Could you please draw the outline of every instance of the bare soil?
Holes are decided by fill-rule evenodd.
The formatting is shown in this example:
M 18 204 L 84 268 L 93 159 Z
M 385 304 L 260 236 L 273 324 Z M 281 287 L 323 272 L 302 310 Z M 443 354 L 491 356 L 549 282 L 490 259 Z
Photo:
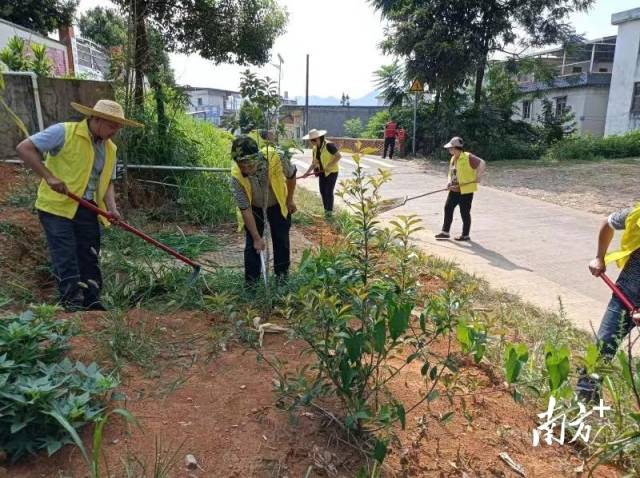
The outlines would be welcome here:
M 237 340 L 222 341 L 232 325 L 234 319 L 202 311 L 188 311 L 171 314 L 156 313 L 145 310 L 131 310 L 126 314 L 132 324 L 144 324 L 147 330 L 157 335 L 161 350 L 151 369 L 128 364 L 121 370 L 122 384 L 119 389 L 127 398 L 125 402 L 112 402 L 112 406 L 125 406 L 138 419 L 142 429 L 126 426 L 117 417 L 106 426 L 104 452 L 111 474 L 124 477 L 125 464 L 133 465 L 137 459 L 152 468 L 158 442 L 163 460 L 176 452 L 177 467 L 168 475 L 173 478 L 212 477 L 352 477 L 362 462 L 360 454 L 344 443 L 339 431 L 312 410 L 301 410 L 292 417 L 277 408 L 273 387 L 274 372 L 268 365 L 257 360 L 256 352 Z M 567 445 L 535 448 L 531 447 L 531 431 L 535 426 L 535 409 L 514 402 L 510 395 L 500 389 L 501 382 L 492 369 L 460 359 L 465 383 L 476 383 L 475 388 L 466 388 L 451 404 L 443 399 L 419 406 L 408 416 L 406 430 L 396 430 L 401 442 L 393 444 L 383 477 L 513 477 L 518 475 L 498 457 L 504 451 L 525 469 L 528 477 L 573 477 L 581 463 L 576 451 Z M 15 465 L 0 465 L 0 477 L 24 478 L 83 477 L 88 474 L 76 447 L 68 446 L 51 457 L 41 454 L 26 459 Z M 81 333 L 72 343 L 71 357 L 88 362 L 95 360 L 107 367 L 111 364 L 99 334 L 106 324 L 105 313 L 79 313 Z M 265 336 L 263 354 L 295 366 L 303 360 L 304 344 L 288 341 L 284 334 Z M 392 384 L 393 392 L 408 405 L 418 401 L 424 388 L 419 363 L 413 363 Z M 299 228 L 313 244 L 334 245 L 341 239 L 323 221 L 310 226 Z M 29 211 L 3 211 L 3 219 L 8 219 L 36 234 L 37 222 Z M 434 292 L 445 286 L 440 280 L 424 275 L 420 281 L 427 292 Z M 187 470 L 183 461 L 186 454 L 195 455 L 199 469 Z M 620 476 L 615 469 L 602 467 L 593 476 L 608 477 Z M 449 423 L 439 421 L 448 410 L 456 412 Z M 7 253 L 16 255 L 15 244 L 6 241 Z M 475 394 L 476 390 L 495 387 L 494 393 Z M 87 428 L 82 434 L 86 442 L 90 440 L 91 430 Z M 441 343 L 437 345 L 443 354 L 449 344 Z M 235 236 L 236 243 L 242 242 L 241 236 Z
M 640 198 L 640 190 L 637 185 L 636 177 L 640 168 L 640 159 L 627 159 L 625 160 L 606 160 L 600 161 L 549 163 L 541 161 L 501 161 L 488 163 L 486 176 L 483 182 L 487 185 L 503 190 L 580 210 L 606 215 L 616 210 L 634 205 Z M 445 174 L 448 166 L 446 162 L 426 161 L 423 166 L 427 171 Z

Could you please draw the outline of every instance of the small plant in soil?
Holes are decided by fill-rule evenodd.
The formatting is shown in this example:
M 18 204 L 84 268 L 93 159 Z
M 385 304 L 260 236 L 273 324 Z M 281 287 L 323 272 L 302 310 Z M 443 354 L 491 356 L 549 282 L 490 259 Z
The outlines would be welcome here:
M 373 475 L 380 473 L 396 424 L 405 427 L 407 414 L 423 403 L 436 400 L 440 394 L 438 384 L 454 383 L 458 368 L 452 347 L 455 336 L 464 333 L 466 351 L 479 361 L 484 353 L 485 333 L 473 325 L 470 317 L 464 315 L 464 300 L 452 291 L 433 296 L 419 309 L 417 302 L 417 270 L 424 260 L 410 243 L 411 236 L 421 228 L 414 217 L 401 217 L 391 223 L 390 228 L 382 228 L 378 216 L 381 186 L 390 179 L 387 173 L 367 177 L 359 164 L 360 150 L 352 156 L 358 166 L 352 177 L 342 183 L 341 197 L 353 214 L 347 230 L 345 248 L 323 248 L 316 254 L 306 254 L 300 266 L 297 292 L 292 292 L 287 300 L 286 312 L 294 337 L 307 343 L 310 362 L 292 373 L 285 364 L 276 364 L 279 376 L 277 386 L 281 404 L 292 411 L 301 406 L 310 407 L 329 418 L 339 429 L 345 440 L 374 460 L 366 473 Z M 404 403 L 394 396 L 390 385 L 405 368 L 417 366 L 423 378 L 423 390 L 413 403 Z M 435 353 L 435 342 L 445 343 L 445 352 Z M 451 417 L 451 412 L 443 415 L 443 421 Z M 342 406 L 334 408 L 336 398 Z
M 0 448 L 14 461 L 28 454 L 33 454 L 45 449 L 50 456 L 66 444 L 72 443 L 69 430 L 74 430 L 100 418 L 103 411 L 101 400 L 118 384 L 112 377 L 101 372 L 95 363 L 88 365 L 79 362 L 75 363 L 64 357 L 72 331 L 70 322 L 53 319 L 54 308 L 40 307 L 35 312 L 29 311 L 17 316 L 11 316 L 0 319 Z M 63 426 L 59 420 L 64 419 L 67 425 Z

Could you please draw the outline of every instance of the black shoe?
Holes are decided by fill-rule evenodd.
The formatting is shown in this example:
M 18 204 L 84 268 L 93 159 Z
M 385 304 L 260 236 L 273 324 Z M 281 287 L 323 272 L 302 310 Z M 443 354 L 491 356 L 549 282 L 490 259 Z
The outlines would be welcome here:
M 578 380 L 575 390 L 579 401 L 584 403 L 597 402 L 601 399 L 601 392 L 602 380 L 597 374 L 587 375 L 582 374 Z
M 438 240 L 445 240 L 450 238 L 450 234 L 448 233 L 442 232 L 436 235 L 435 234 L 435 239 Z
M 88 311 L 107 311 L 107 310 L 98 298 L 93 298 L 84 301 L 84 309 Z
M 455 241 L 471 241 L 470 236 L 466 235 L 461 235 L 454 238 Z

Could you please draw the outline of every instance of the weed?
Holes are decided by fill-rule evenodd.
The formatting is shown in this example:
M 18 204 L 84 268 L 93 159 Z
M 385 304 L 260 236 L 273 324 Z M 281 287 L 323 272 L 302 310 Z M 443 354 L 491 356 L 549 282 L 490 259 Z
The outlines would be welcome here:
M 160 344 L 159 332 L 156 327 L 149 331 L 149 327 L 144 321 L 134 322 L 123 311 L 115 310 L 106 314 L 103 328 L 97 335 L 98 342 L 107 349 L 107 353 L 112 359 L 117 370 L 122 367 L 123 361 L 132 362 L 144 368 L 148 368 L 152 366 L 159 352 Z

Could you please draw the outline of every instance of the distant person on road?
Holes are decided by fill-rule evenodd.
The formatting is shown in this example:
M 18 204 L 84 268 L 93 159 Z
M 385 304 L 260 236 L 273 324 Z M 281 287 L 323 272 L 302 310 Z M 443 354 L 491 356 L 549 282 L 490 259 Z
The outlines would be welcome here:
M 105 310 L 100 298 L 102 279 L 99 262 L 101 232 L 100 222 L 107 226 L 108 221 L 82 206 L 66 195 L 71 192 L 107 211 L 116 219 L 120 219 L 113 182 L 116 177 L 116 145 L 111 140 L 123 126 L 143 127 L 140 123 L 125 118 L 122 107 L 114 101 L 102 99 L 92 108 L 75 103 L 70 105 L 86 117 L 82 121 L 57 123 L 21 142 L 17 147 L 17 154 L 27 167 L 35 171 L 42 179 L 39 186 L 35 206 L 46 237 L 53 271 L 56 279 L 60 304 L 66 311 L 95 310 Z
M 397 136 L 399 149 L 400 153 L 400 157 L 404 158 L 406 154 L 405 148 L 406 146 L 406 141 L 407 135 L 406 131 L 403 127 L 399 126 L 397 132 Z
M 386 158 L 388 152 L 389 154 L 389 159 L 392 159 L 393 157 L 395 147 L 395 143 L 397 135 L 397 123 L 393 119 L 389 119 L 391 120 L 385 124 L 384 131 L 384 147 L 382 159 Z
M 319 179 L 319 188 L 325 213 L 325 217 L 329 218 L 333 215 L 334 203 L 334 192 L 339 172 L 339 162 L 342 157 L 336 145 L 325 140 L 326 130 L 321 130 L 311 129 L 307 135 L 303 137 L 303 140 L 309 140 L 312 146 L 312 163 L 304 175 L 305 177 L 309 175 L 313 172 Z
M 606 269 L 606 265 L 615 261 L 621 269 L 616 284 L 631 301 L 637 304 L 640 298 L 640 203 L 634 207 L 630 207 L 613 213 L 603 223 L 599 231 L 596 256 L 589 264 L 589 271 L 598 278 Z M 616 296 L 612 295 L 597 333 L 597 343 L 601 354 L 608 362 L 614 357 L 621 342 L 634 327 L 634 321 L 620 300 Z M 600 394 L 600 380 L 598 376 L 587 376 L 585 370 L 581 369 L 576 389 L 580 399 L 588 401 L 597 400 Z M 623 230 L 620 250 L 607 254 L 608 249 L 613 238 L 615 230 Z
M 463 226 L 462 234 L 453 238 L 457 241 L 470 241 L 471 208 L 474 195 L 486 168 L 485 160 L 463 150 L 464 143 L 462 137 L 454 137 L 444 146 L 451 155 L 448 177 L 448 186 L 449 191 L 444 210 L 444 219 L 442 231 L 434 237 L 438 240 L 445 240 L 450 238 L 450 232 L 455 208 L 459 205 Z

